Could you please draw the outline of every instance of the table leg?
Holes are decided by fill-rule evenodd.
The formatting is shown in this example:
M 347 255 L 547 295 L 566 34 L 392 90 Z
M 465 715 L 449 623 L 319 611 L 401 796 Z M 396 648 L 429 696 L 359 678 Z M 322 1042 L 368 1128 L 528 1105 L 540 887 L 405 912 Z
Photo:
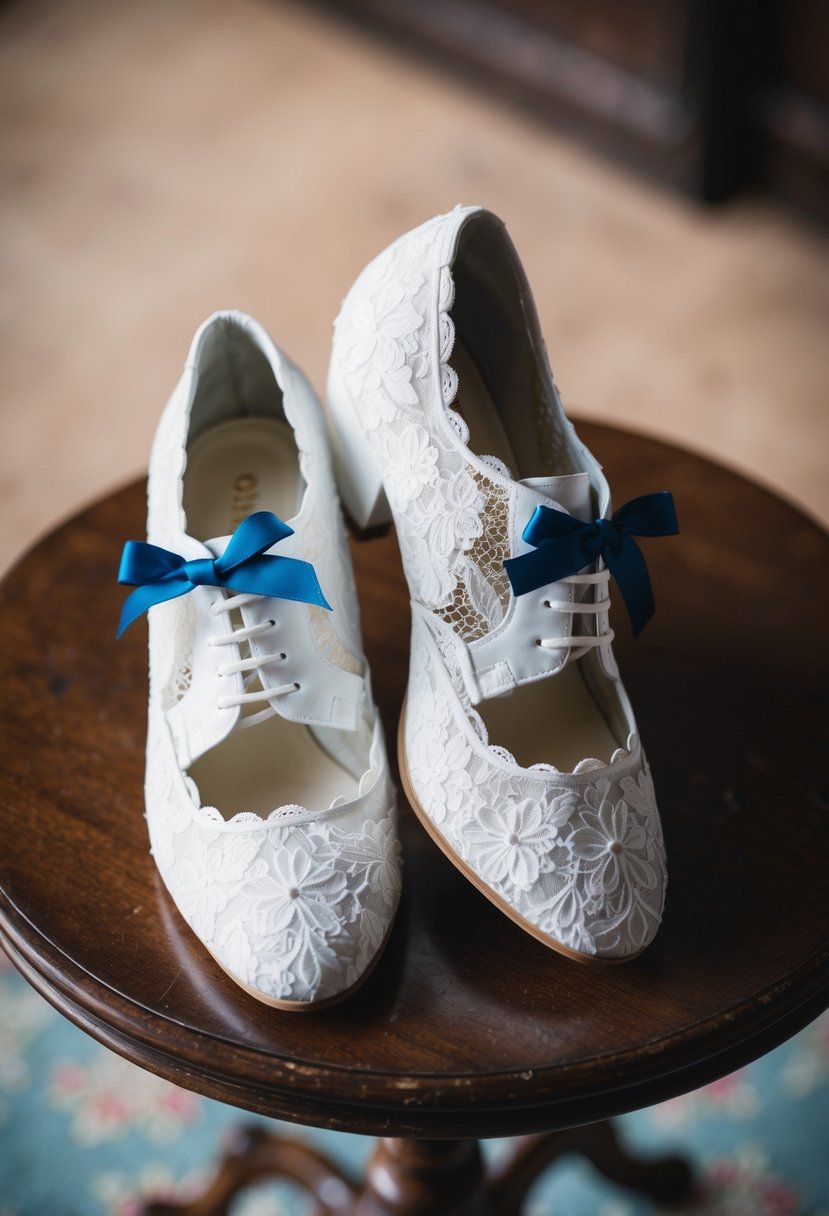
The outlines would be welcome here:
M 486 1175 L 479 1144 L 473 1140 L 415 1140 L 384 1138 L 378 1141 L 368 1166 L 366 1186 L 354 1209 L 355 1216 L 488 1216 Z
M 495 1167 L 487 1168 L 476 1140 L 425 1140 L 382 1138 L 378 1141 L 368 1165 L 364 1187 L 317 1151 L 304 1143 L 272 1134 L 259 1125 L 241 1129 L 204 1195 L 187 1204 L 152 1202 L 144 1207 L 140 1216 L 225 1216 L 237 1192 L 261 1180 L 283 1178 L 298 1183 L 316 1202 L 316 1216 L 519 1216 L 530 1188 L 555 1158 L 572 1151 L 586 1157 L 604 1177 L 662 1202 L 675 1202 L 688 1196 L 694 1188 L 690 1166 L 680 1158 L 666 1157 L 648 1161 L 630 1156 L 620 1144 L 611 1121 L 513 1140 Z
M 316 1202 L 315 1216 L 352 1216 L 358 1187 L 348 1176 L 322 1154 L 302 1142 L 275 1135 L 260 1125 L 250 1125 L 237 1130 L 221 1162 L 216 1175 L 206 1191 L 198 1198 L 188 1203 L 149 1202 L 140 1209 L 140 1216 L 226 1216 L 231 1204 L 240 1191 L 255 1183 L 280 1178 L 295 1182 L 310 1194 Z
M 655 1159 L 642 1159 L 631 1155 L 622 1147 L 611 1120 L 540 1135 L 521 1137 L 511 1140 L 508 1152 L 491 1171 L 487 1189 L 490 1216 L 514 1216 L 519 1213 L 526 1194 L 547 1167 L 559 1156 L 573 1152 L 586 1157 L 602 1176 L 629 1189 L 664 1203 L 679 1202 L 693 1193 L 693 1175 L 689 1164 L 681 1158 L 668 1156 Z

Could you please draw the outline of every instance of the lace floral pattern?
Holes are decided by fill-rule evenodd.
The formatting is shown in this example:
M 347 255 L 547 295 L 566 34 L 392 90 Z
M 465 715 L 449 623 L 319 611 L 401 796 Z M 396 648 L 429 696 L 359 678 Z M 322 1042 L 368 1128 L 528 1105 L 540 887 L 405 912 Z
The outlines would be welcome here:
M 622 958 L 639 952 L 650 942 L 661 919 L 665 881 L 664 849 L 649 770 L 638 742 L 613 764 L 573 774 L 521 769 L 488 747 L 474 732 L 460 705 L 453 709 L 448 674 L 424 624 L 419 624 L 418 661 L 411 672 L 406 715 L 406 744 L 411 785 L 422 809 L 436 824 L 456 852 L 490 889 L 542 932 L 578 953 Z
M 563 844 L 559 833 L 571 816 L 575 797 L 565 791 L 542 801 L 530 798 L 514 804 L 492 806 L 482 802 L 478 807 L 467 835 L 470 851 L 476 854 L 481 875 L 491 884 L 505 884 L 524 891 L 531 889 L 541 874 L 556 870 L 555 850 Z
M 155 606 L 150 613 L 150 691 L 145 794 L 151 848 L 159 872 L 187 924 L 234 978 L 275 1000 L 311 1003 L 340 995 L 364 974 L 391 926 L 400 891 L 400 852 L 395 829 L 395 802 L 381 733 L 364 684 L 355 730 L 326 727 L 325 750 L 349 772 L 363 773 L 357 797 L 327 810 L 313 812 L 302 806 L 279 806 L 266 817 L 245 811 L 226 821 L 216 808 L 201 805 L 199 791 L 178 760 L 192 754 L 185 734 L 194 722 L 174 717 L 183 694 L 197 684 L 202 656 L 192 598 L 188 596 Z M 293 428 L 306 489 L 302 511 L 303 557 L 313 563 L 333 612 L 308 606 L 304 617 L 325 677 L 333 666 L 355 677 L 364 673 L 358 608 L 344 525 L 334 485 L 323 412 L 304 376 L 281 352 L 274 352 L 286 417 Z M 198 367 L 198 337 L 185 376 L 161 417 L 153 448 L 148 489 L 148 528 L 151 541 L 180 553 L 188 541 L 181 504 L 192 368 Z M 378 305 L 376 342 L 407 327 L 412 319 L 393 293 Z M 240 314 L 224 314 L 218 323 L 246 329 L 261 349 L 269 341 L 255 323 Z M 406 377 L 385 365 L 382 383 L 404 398 Z M 204 728 L 194 711 L 195 735 Z
M 469 436 L 464 422 L 450 407 L 457 391 L 457 377 L 449 363 L 454 340 L 454 325 L 449 313 L 455 291 L 449 268 L 436 266 L 439 314 L 432 316 L 429 307 L 435 284 L 413 267 L 413 239 L 421 255 L 431 249 L 440 229 L 440 217 L 376 259 L 353 288 L 337 324 L 333 357 L 353 400 L 357 402 L 368 440 L 382 459 L 387 496 L 404 521 L 398 529 L 402 558 L 417 600 L 436 610 L 451 609 L 459 582 L 468 580 L 468 552 L 484 534 L 488 498 L 496 504 L 497 488 L 468 463 L 446 432 L 429 426 L 428 409 L 436 381 L 446 417 L 462 443 Z M 436 364 L 431 353 L 435 347 L 439 356 Z
M 289 819 L 216 825 L 198 812 L 185 777 L 181 777 L 164 723 L 154 716 L 149 733 L 154 762 L 148 773 L 147 816 L 154 858 L 163 879 L 185 920 L 215 957 L 238 979 L 276 1000 L 318 1001 L 342 992 L 361 977 L 390 927 L 400 894 L 400 851 L 394 824 L 393 792 L 387 779 L 380 777 L 360 803 L 314 816 L 298 807 Z
M 419 805 L 458 855 L 496 896 L 543 934 L 579 953 L 619 958 L 639 952 L 651 940 L 661 917 L 665 883 L 664 850 L 647 763 L 633 732 L 631 749 L 618 748 L 609 765 L 584 759 L 570 775 L 543 764 L 522 770 L 507 750 L 488 741 L 485 725 L 472 704 L 509 685 L 513 670 L 503 657 L 487 663 L 471 645 L 505 626 L 513 601 L 503 563 L 512 553 L 515 508 L 530 493 L 496 457 L 474 459 L 466 449 L 470 430 L 454 404 L 459 382 L 450 362 L 455 339 L 453 318 L 454 286 L 448 263 L 462 217 L 439 217 L 404 237 L 368 266 L 350 291 L 336 326 L 331 385 L 351 406 L 381 468 L 415 608 L 405 745 L 408 774 Z M 537 424 L 547 466 L 563 473 L 581 472 L 567 446 L 562 414 L 546 407 Z M 524 680 L 537 678 L 544 670 L 526 663 Z M 610 679 L 616 674 L 608 646 L 604 658 Z M 479 659 L 488 683 L 477 682 Z M 569 618 L 562 612 L 561 630 L 569 629 Z M 544 386 L 537 401 L 549 401 Z

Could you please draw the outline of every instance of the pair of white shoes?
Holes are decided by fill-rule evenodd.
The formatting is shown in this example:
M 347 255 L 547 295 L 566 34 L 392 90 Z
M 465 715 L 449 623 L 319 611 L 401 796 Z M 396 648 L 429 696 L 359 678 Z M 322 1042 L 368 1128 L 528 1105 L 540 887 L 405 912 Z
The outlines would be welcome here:
M 669 495 L 646 496 L 611 517 L 608 483 L 564 415 L 550 372 L 526 278 L 501 221 L 481 208 L 457 208 L 402 237 L 367 267 L 348 294 L 336 325 L 329 382 L 330 447 L 322 408 L 305 378 L 255 321 L 236 312 L 215 314 L 197 332 L 183 376 L 162 415 L 149 465 L 149 544 L 127 542 L 119 579 L 136 587 L 125 605 L 122 628 L 149 607 L 150 685 L 145 803 L 153 854 L 165 884 L 188 924 L 226 972 L 255 997 L 283 1009 L 316 1008 L 343 998 L 366 978 L 390 934 L 402 884 L 393 787 L 361 640 L 357 599 L 335 483 L 354 522 L 363 529 L 394 519 L 412 599 L 411 672 L 399 733 L 400 770 L 407 796 L 424 825 L 457 867 L 514 921 L 554 950 L 578 959 L 619 960 L 637 955 L 652 939 L 660 922 L 666 878 L 663 843 L 650 775 L 610 646 L 608 580 L 614 573 L 638 629 L 651 610 L 647 574 L 632 535 L 676 531 Z

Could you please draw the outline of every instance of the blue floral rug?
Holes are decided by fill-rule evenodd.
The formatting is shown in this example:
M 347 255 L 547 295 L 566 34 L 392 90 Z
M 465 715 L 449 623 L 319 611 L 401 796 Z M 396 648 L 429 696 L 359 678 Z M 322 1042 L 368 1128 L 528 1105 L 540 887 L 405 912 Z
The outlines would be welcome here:
M 229 1131 L 252 1116 L 177 1088 L 124 1061 L 90 1039 L 51 1009 L 15 972 L 0 951 L 0 1216 L 135 1216 L 137 1196 L 183 1198 L 201 1190 Z M 829 1216 L 829 1013 L 799 1035 L 754 1064 L 703 1089 L 619 1120 L 621 1133 L 630 1146 L 647 1154 L 676 1151 L 689 1157 L 700 1180 L 700 1198 L 670 1212 L 698 1216 Z M 644 1216 L 657 1208 L 601 1180 L 584 1161 L 566 1159 L 543 1175 L 527 1203 L 526 1216 Z M 249 1189 L 235 1204 L 232 1216 L 305 1216 L 311 1209 L 306 1199 L 285 1183 Z M 354 1171 L 360 1170 L 372 1145 L 370 1139 L 285 1125 L 288 1133 L 324 1149 Z M 484 1149 L 495 1156 L 503 1142 L 491 1141 Z

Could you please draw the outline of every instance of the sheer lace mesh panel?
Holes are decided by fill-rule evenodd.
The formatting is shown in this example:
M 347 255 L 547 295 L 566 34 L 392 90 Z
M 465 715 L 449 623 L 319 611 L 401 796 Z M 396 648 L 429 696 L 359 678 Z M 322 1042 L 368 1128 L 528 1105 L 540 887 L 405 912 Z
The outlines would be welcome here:
M 565 435 L 558 424 L 556 414 L 547 401 L 547 389 L 539 380 L 536 384 L 534 412 L 538 449 L 541 467 L 553 476 L 566 475 L 579 471 L 568 448 Z
M 493 482 L 477 470 L 469 467 L 469 471 L 479 490 L 487 496 L 482 515 L 483 529 L 482 534 L 460 560 L 457 567 L 458 581 L 450 604 L 436 613 L 454 628 L 464 641 L 471 641 L 483 636 L 503 618 L 509 604 L 510 584 L 503 563 L 509 556 L 509 495 L 507 489 Z
M 189 690 L 192 678 L 192 667 L 196 625 L 196 615 L 191 601 L 186 597 L 182 597 L 171 606 L 175 611 L 174 654 L 170 680 L 168 685 L 165 709 L 170 707 L 181 700 Z
M 361 675 L 363 670 L 361 661 L 347 649 L 335 631 L 331 622 L 331 612 L 316 605 L 308 605 L 309 618 L 318 650 L 331 664 L 353 674 Z
M 173 696 L 175 701 L 180 701 L 189 690 L 192 677 L 192 670 L 190 660 L 177 667 L 174 677 L 174 685 Z

